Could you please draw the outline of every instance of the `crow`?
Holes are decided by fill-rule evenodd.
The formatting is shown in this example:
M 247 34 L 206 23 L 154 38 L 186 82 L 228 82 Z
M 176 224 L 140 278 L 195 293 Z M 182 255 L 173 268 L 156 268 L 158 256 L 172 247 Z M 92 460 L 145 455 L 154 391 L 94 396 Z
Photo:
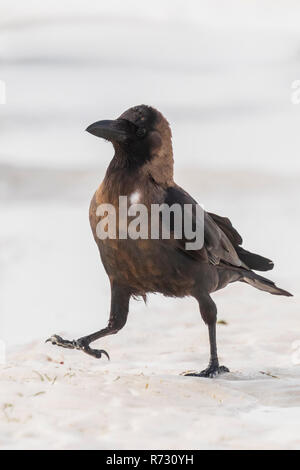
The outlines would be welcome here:
M 89 215 L 92 232 L 99 249 L 102 262 L 109 278 L 111 289 L 111 305 L 108 325 L 99 331 L 72 341 L 66 340 L 57 335 L 51 336 L 47 341 L 62 347 L 81 350 L 90 355 L 99 358 L 103 354 L 110 358 L 105 350 L 91 349 L 90 344 L 102 337 L 116 333 L 126 325 L 130 298 L 142 297 L 145 301 L 147 293 L 159 293 L 171 297 L 179 297 L 192 296 L 197 300 L 202 318 L 208 327 L 210 346 L 210 360 L 207 368 L 198 373 L 186 373 L 185 375 L 204 377 L 211 377 L 230 371 L 224 366 L 220 366 L 217 353 L 216 332 L 217 308 L 210 294 L 225 287 L 230 283 L 240 281 L 275 295 L 292 296 L 289 292 L 279 288 L 270 280 L 257 274 L 252 270 L 263 271 L 271 270 L 274 265 L 269 259 L 250 252 L 241 247 L 243 240 L 228 218 L 207 212 L 202 209 L 202 217 L 197 213 L 198 204 L 191 196 L 173 181 L 173 155 L 171 130 L 168 122 L 160 112 L 152 107 L 143 104 L 129 109 L 115 120 L 106 120 L 93 123 L 86 129 L 89 133 L 102 138 L 112 143 L 115 153 L 109 165 L 104 179 L 91 200 Z M 187 249 L 186 236 L 174 237 L 175 219 L 170 217 L 170 238 L 163 238 L 160 230 L 158 238 L 121 237 L 117 221 L 117 236 L 99 237 L 97 229 L 99 223 L 108 212 L 99 214 L 98 209 L 103 204 L 119 208 L 120 196 L 126 196 L 135 203 L 139 202 L 149 209 L 153 204 L 164 205 L 170 208 L 175 204 L 181 208 L 192 207 L 186 219 L 194 228 L 199 218 L 203 221 L 203 242 L 198 249 Z

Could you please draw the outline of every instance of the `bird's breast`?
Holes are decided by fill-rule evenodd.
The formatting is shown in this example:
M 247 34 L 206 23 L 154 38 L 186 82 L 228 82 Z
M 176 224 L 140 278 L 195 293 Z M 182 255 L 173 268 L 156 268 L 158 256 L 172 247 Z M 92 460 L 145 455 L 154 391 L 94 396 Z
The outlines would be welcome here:
M 127 210 L 130 205 L 139 204 L 144 204 L 148 211 L 151 205 L 151 199 L 148 194 L 151 189 L 145 184 L 143 188 L 134 184 L 124 189 L 112 191 L 102 184 L 95 193 L 90 206 L 90 222 L 94 237 L 99 249 L 102 261 L 106 271 L 110 278 L 118 282 L 131 286 L 133 292 L 137 293 L 154 292 L 161 292 L 167 295 L 185 296 L 189 292 L 194 282 L 191 276 L 187 276 L 187 272 L 190 261 L 184 259 L 169 239 L 167 244 L 163 244 L 161 240 L 152 240 L 149 232 L 147 239 L 133 239 L 128 236 L 124 239 L 119 236 L 119 228 L 122 223 L 122 217 L 126 217 L 125 214 L 120 213 L 120 196 L 127 196 Z M 114 237 L 102 237 L 99 228 L 105 221 L 110 205 L 116 214 L 111 217 L 112 223 L 116 223 Z M 132 217 L 127 216 L 127 222 L 129 225 Z M 153 200 L 157 199 L 157 195 L 152 194 Z M 150 219 L 147 224 L 150 231 Z

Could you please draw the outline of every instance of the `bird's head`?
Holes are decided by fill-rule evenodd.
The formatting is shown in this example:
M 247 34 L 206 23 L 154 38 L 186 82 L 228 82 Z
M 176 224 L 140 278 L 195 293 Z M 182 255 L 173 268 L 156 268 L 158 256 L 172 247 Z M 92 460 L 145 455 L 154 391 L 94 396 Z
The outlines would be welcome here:
M 89 133 L 109 141 L 113 144 L 116 152 L 115 158 L 118 165 L 127 168 L 133 168 L 142 169 L 150 173 L 155 180 L 169 180 L 173 178 L 173 164 L 172 137 L 170 127 L 167 121 L 161 113 L 152 107 L 144 105 L 140 105 L 131 108 L 126 111 L 118 118 L 114 120 L 108 120 L 98 121 L 92 124 L 86 129 Z

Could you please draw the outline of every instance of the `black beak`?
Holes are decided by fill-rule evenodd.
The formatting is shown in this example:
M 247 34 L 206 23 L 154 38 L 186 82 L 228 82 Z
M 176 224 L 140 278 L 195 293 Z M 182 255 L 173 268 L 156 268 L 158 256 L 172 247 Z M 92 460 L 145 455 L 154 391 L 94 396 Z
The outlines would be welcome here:
M 128 140 L 132 135 L 132 123 L 123 119 L 117 119 L 115 120 L 105 120 L 96 122 L 87 127 L 86 131 L 98 137 L 100 137 L 112 142 L 114 141 L 119 142 L 124 142 Z

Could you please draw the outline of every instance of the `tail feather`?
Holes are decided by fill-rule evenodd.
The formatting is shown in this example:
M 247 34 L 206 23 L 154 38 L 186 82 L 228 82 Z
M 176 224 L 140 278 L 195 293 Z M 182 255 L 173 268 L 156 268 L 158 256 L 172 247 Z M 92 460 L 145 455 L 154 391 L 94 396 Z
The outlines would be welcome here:
M 272 270 L 274 266 L 274 263 L 270 260 L 264 257 L 257 254 L 252 253 L 246 250 L 239 246 L 238 245 L 235 249 L 240 259 L 251 269 L 257 270 L 260 271 L 265 271 Z
M 274 282 L 255 273 L 251 271 L 245 271 L 241 282 L 245 282 L 260 290 L 268 292 L 274 295 L 281 295 L 289 297 L 293 295 L 287 291 L 280 288 L 276 286 Z

